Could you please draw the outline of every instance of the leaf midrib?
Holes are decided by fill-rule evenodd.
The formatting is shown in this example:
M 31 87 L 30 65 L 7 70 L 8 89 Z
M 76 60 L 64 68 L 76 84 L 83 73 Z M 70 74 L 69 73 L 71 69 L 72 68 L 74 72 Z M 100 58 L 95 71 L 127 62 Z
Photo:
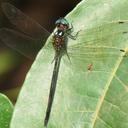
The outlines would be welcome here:
M 102 96 L 100 97 L 99 102 L 97 105 L 95 114 L 93 119 L 92 120 L 92 124 L 91 128 L 94 128 L 96 123 L 97 118 L 100 111 L 100 109 L 102 106 L 103 102 L 108 90 L 109 90 L 109 88 L 114 77 L 118 69 L 118 68 L 120 65 L 123 59 L 123 55 L 121 58 L 120 56 L 116 63 L 114 67 L 115 67 L 112 72 L 108 80 L 108 82 L 107 82 L 105 87 L 106 87 L 104 91 Z M 124 54 L 125 56 L 125 53 Z

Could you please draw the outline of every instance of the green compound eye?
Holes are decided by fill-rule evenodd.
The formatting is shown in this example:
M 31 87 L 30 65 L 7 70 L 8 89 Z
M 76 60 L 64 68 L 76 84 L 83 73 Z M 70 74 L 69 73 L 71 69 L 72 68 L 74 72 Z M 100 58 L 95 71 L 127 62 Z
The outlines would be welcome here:
M 68 21 L 64 18 L 60 18 L 55 22 L 56 26 L 58 24 L 62 24 L 68 26 L 69 26 L 69 25 Z

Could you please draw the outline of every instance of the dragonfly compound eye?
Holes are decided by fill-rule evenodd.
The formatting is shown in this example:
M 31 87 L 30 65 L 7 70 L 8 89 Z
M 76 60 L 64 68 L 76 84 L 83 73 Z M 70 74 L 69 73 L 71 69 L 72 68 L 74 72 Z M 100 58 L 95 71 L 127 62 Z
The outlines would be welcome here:
M 68 29 L 69 25 L 68 21 L 64 18 L 59 18 L 55 23 L 56 26 L 58 26 L 62 25 L 67 27 Z

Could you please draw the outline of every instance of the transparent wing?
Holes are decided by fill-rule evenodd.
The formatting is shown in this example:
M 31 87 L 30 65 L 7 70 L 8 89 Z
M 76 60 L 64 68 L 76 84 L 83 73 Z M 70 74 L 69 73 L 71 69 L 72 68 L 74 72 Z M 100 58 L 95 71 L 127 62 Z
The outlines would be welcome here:
M 44 39 L 45 37 L 45 39 L 49 36 L 49 32 L 40 25 L 35 21 L 31 18 L 27 16 L 14 6 L 9 3 L 3 3 L 2 6 L 3 11 L 7 18 L 8 18 L 10 22 L 22 31 L 30 36 L 34 38 L 40 38 Z
M 30 37 L 20 33 L 20 32 L 15 31 L 10 29 L 5 28 L 1 28 L 3 29 L 0 29 L 0 39 L 9 47 L 19 52 L 30 59 L 34 59 L 36 56 L 38 52 L 41 48 L 43 45 L 42 40 L 39 40 L 31 38 Z
M 17 31 L 5 28 L 0 29 L 0 38 L 6 45 L 15 50 L 19 52 L 25 56 L 31 59 L 34 59 L 38 52 L 45 43 L 46 40 L 50 34 L 50 33 L 35 21 L 29 17 L 27 16 L 18 9 L 12 5 L 8 3 L 4 3 L 3 2 L 2 7 L 4 13 L 13 25 L 14 25 L 22 31 L 24 33 L 17 32 Z
M 99 26 L 95 28 L 87 30 L 81 30 L 81 31 L 78 36 L 77 41 L 68 42 L 69 46 L 68 47 L 68 53 L 70 57 L 71 61 L 71 64 L 68 59 L 64 57 L 64 59 L 68 65 L 69 66 L 74 66 L 80 70 L 83 69 L 87 69 L 88 65 L 93 63 L 97 68 L 95 69 L 100 70 L 108 69 L 114 65 L 114 62 L 118 60 L 118 58 L 123 58 L 123 57 L 125 53 L 120 51 L 120 49 L 126 49 L 127 45 L 128 46 L 126 42 L 128 38 L 128 34 L 127 30 L 128 26 L 128 22 L 126 21 L 117 21 L 113 22 Z M 102 67 L 103 69 L 100 68 Z

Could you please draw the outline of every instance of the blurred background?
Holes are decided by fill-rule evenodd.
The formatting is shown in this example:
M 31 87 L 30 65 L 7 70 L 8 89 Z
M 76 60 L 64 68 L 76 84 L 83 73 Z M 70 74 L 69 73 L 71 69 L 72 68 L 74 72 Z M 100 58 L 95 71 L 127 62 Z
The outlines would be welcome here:
M 24 56 L 15 50 L 9 47 L 1 40 L 0 41 L 0 92 L 3 93 L 8 96 L 13 103 L 15 103 L 19 92 L 25 79 L 25 77 L 31 66 L 33 62 L 34 61 Z M 26 14 L 31 17 L 35 20 L 51 33 L 52 31 L 55 27 L 54 23 L 59 17 L 63 17 L 71 11 L 80 1 L 80 0 L 34 0 L 0 0 L 0 5 L 4 2 L 8 2 L 12 4 Z M 16 29 L 16 27 L 12 24 L 10 22 L 7 17 L 6 17 L 2 11 L 1 5 L 0 7 L 0 28 L 7 27 L 7 28 Z

